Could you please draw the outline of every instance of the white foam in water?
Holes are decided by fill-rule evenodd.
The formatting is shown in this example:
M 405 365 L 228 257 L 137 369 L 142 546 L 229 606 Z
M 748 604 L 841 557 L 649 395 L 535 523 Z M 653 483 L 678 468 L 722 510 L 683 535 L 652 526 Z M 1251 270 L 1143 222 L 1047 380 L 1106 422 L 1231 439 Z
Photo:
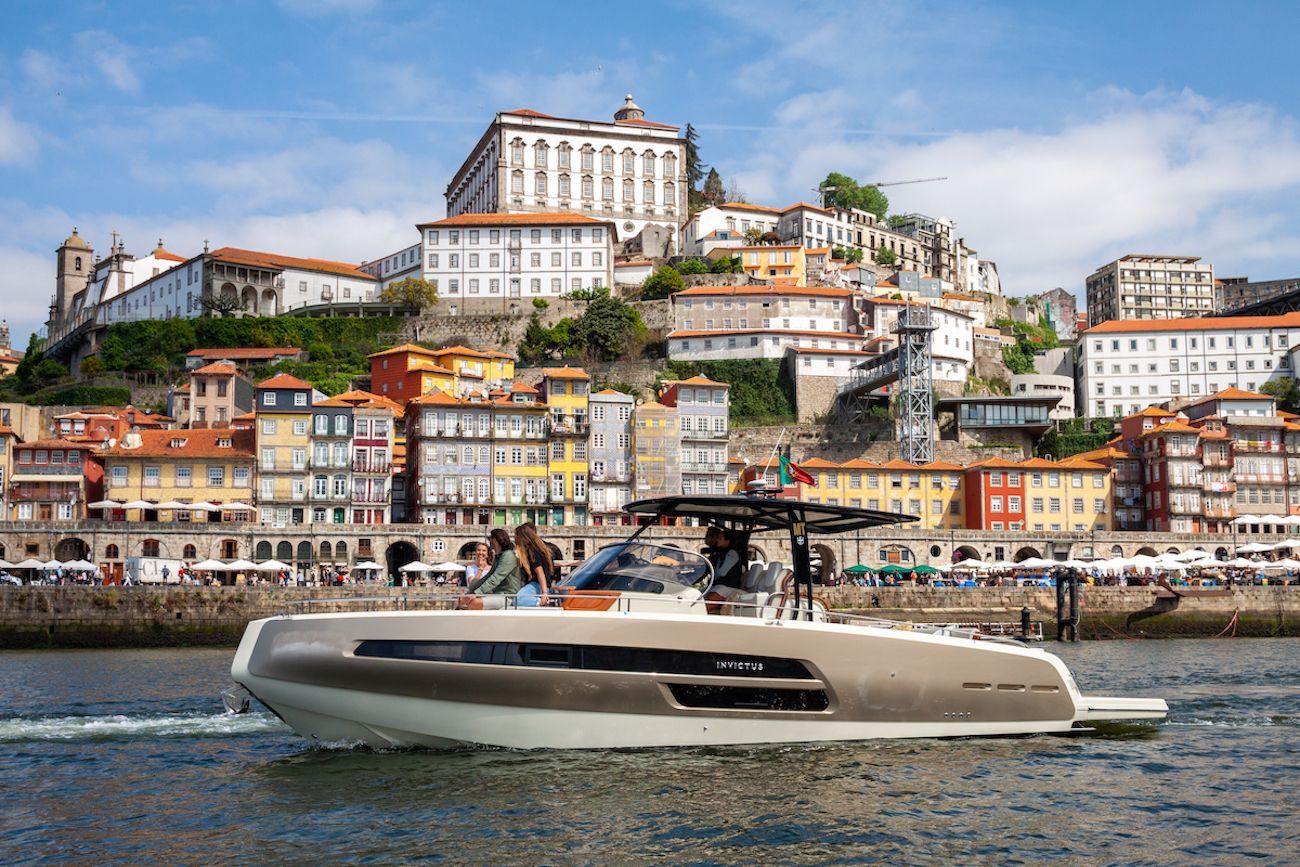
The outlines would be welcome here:
M 289 730 L 273 715 L 268 713 L 235 714 L 216 713 L 151 716 L 111 715 L 107 716 L 18 718 L 0 720 L 0 742 L 84 740 L 103 739 L 142 739 L 168 737 L 224 737 L 273 732 L 283 733 Z

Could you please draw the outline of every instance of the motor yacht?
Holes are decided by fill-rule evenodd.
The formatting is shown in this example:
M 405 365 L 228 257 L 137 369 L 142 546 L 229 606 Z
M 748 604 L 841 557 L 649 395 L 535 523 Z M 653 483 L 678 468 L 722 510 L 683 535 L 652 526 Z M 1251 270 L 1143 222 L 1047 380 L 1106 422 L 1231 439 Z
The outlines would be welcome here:
M 628 540 L 601 549 L 561 582 L 547 607 L 519 607 L 507 598 L 500 609 L 398 611 L 286 615 L 250 622 L 232 665 L 233 678 L 301 735 L 321 742 L 358 742 L 376 747 L 569 749 L 801 743 L 892 738 L 1019 735 L 1073 731 L 1099 720 L 1158 720 L 1168 713 L 1164 700 L 1083 695 L 1063 662 L 1049 651 L 973 630 L 881 620 L 832 611 L 814 595 L 808 536 L 851 532 L 911 518 L 872 510 L 809 503 L 760 494 L 664 497 L 633 502 L 626 510 L 646 520 Z M 742 556 L 754 533 L 788 533 L 791 564 L 753 564 L 744 577 L 744 591 L 723 605 L 705 600 L 715 578 L 707 557 L 654 541 L 653 527 L 690 519 L 728 527 Z

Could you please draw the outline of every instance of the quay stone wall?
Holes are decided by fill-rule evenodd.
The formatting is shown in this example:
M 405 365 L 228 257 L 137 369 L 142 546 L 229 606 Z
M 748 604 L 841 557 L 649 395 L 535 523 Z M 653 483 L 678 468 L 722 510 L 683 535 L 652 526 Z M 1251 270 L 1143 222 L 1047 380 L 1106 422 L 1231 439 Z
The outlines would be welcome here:
M 236 645 L 249 621 L 280 614 L 317 613 L 341 610 L 405 610 L 449 607 L 455 594 L 369 585 L 333 588 L 260 586 L 252 587 L 139 586 L 133 587 L 0 587 L 0 648 Z M 1300 587 L 1243 587 L 1219 596 L 1187 596 L 1176 603 L 1157 597 L 1153 588 L 1085 587 L 1081 636 L 1092 639 L 1180 636 L 1213 636 L 1229 628 L 1235 615 L 1237 636 L 1295 635 L 1300 618 Z M 1049 636 L 1053 634 L 1055 615 L 1054 591 L 1034 588 L 839 588 L 824 588 L 817 593 L 832 607 L 891 619 L 933 623 L 1018 623 L 1022 606 L 1030 607 L 1032 621 L 1041 622 Z

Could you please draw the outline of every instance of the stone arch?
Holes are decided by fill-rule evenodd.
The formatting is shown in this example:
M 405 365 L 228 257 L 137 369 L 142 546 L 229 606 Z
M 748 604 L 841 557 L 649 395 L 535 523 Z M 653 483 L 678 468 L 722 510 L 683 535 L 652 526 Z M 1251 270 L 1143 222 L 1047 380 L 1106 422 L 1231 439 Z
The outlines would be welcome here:
M 281 561 L 287 563 L 293 560 L 293 544 L 285 539 L 276 544 L 276 559 Z
M 1227 560 L 1229 557 L 1229 553 L 1226 547 L 1221 546 L 1216 548 L 1214 554 L 1215 558 L 1221 560 Z
M 2 542 L 0 542 L 0 559 L 4 559 L 7 552 L 5 544 Z
M 953 553 L 953 562 L 956 563 L 966 560 L 976 560 L 981 559 L 979 550 L 969 545 L 964 545 L 955 549 Z
M 104 551 L 104 559 L 109 560 L 117 560 L 121 558 L 119 545 L 110 543 L 111 544 L 106 545 Z
M 318 562 L 325 563 L 333 562 L 333 552 L 331 543 L 328 541 L 321 541 L 319 545 L 319 551 Z
M 266 540 L 262 540 L 257 543 L 255 547 L 255 560 L 264 562 L 272 559 L 272 547 L 270 542 Z
M 1153 557 L 1158 556 L 1156 549 L 1150 546 L 1143 546 L 1137 550 L 1136 555 L 1141 556 L 1148 556 Z
M 55 546 L 53 558 L 65 562 L 75 560 L 88 560 L 91 550 L 89 545 L 82 539 L 75 537 L 69 537 L 59 541 Z
M 220 542 L 220 557 L 228 559 L 234 559 L 238 557 L 239 544 L 237 540 L 231 539 L 225 539 Z M 260 559 L 269 559 L 270 547 L 269 542 L 266 544 L 267 556 Z
M 260 306 L 258 311 L 261 316 L 275 316 L 278 311 L 278 299 L 274 289 L 267 288 L 262 291 L 261 296 Z
M 1175 555 L 1180 553 L 1180 549 L 1175 546 L 1170 546 L 1166 551 L 1167 554 L 1171 554 Z
M 457 553 L 456 560 L 464 560 L 473 559 L 474 553 L 476 546 L 480 540 L 473 540 L 461 546 Z
M 182 560 L 189 561 L 193 561 L 198 559 L 197 554 L 197 547 L 193 544 L 184 544 L 182 551 Z
M 756 561 L 760 561 L 764 563 L 768 562 L 767 557 L 762 547 L 758 546 L 751 542 L 748 546 L 749 557 L 751 562 Z
M 141 555 L 145 557 L 161 557 L 161 543 L 156 539 L 144 539 L 141 544 Z
M 1111 547 L 1110 552 L 1111 558 L 1117 558 L 1123 556 L 1123 551 L 1122 546 L 1116 544 Z
M 310 542 L 304 540 L 297 545 L 296 558 L 299 567 L 310 567 L 313 562 L 313 548 Z
M 348 563 L 348 547 L 346 541 L 340 541 L 335 543 L 335 562 L 344 565 Z
M 399 568 L 418 559 L 418 550 L 415 545 L 407 541 L 398 541 L 388 546 L 385 555 L 386 564 L 390 575 L 399 575 Z
M 830 584 L 838 573 L 838 560 L 832 547 L 824 543 L 814 543 L 810 548 L 810 553 L 813 564 L 817 583 Z
M 222 285 L 218 293 L 219 297 L 222 301 L 234 301 L 238 302 L 239 298 L 239 294 L 237 288 L 231 283 L 227 282 Z
M 1031 558 L 1035 558 L 1042 559 L 1042 556 L 1038 549 L 1031 546 L 1026 546 L 1018 549 L 1013 558 L 1013 561 L 1018 563 Z
M 257 311 L 257 293 L 253 286 L 245 286 L 240 292 L 240 303 L 244 313 L 248 315 L 256 315 Z

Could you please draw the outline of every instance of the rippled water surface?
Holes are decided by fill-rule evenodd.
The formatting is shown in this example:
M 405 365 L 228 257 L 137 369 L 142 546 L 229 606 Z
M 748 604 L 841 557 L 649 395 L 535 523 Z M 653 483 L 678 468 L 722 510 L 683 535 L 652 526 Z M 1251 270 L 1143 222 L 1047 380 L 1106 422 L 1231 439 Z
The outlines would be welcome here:
M 216 694 L 228 681 L 229 651 L 201 650 L 6 653 L 0 662 L 0 861 L 105 863 L 234 861 L 268 863 L 440 861 L 554 863 L 664 860 L 693 863 L 969 862 L 1008 863 L 1053 859 L 1073 863 L 1297 863 L 1300 859 L 1300 639 L 1091 643 L 1061 649 L 1085 692 L 1165 696 L 1172 718 L 1162 727 L 1124 727 L 1096 737 L 892 742 L 811 747 L 707 749 L 542 754 L 507 752 L 432 753 L 309 748 L 268 713 L 225 716 Z

